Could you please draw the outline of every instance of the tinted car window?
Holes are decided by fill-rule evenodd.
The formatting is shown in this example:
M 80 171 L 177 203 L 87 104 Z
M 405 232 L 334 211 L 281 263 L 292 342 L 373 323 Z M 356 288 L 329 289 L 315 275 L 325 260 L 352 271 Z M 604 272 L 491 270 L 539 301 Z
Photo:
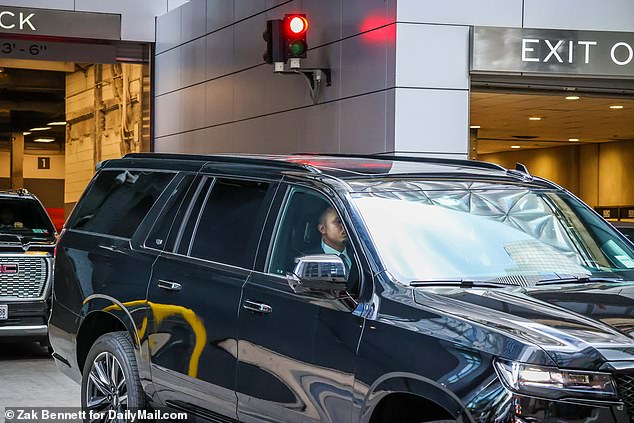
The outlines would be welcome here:
M 196 187 L 191 185 L 195 175 L 186 175 L 172 193 L 165 205 L 148 236 L 146 244 L 150 248 L 163 249 L 165 245 L 171 230 L 175 223 L 183 220 L 174 220 L 183 205 L 187 205 L 194 194 Z
M 286 204 L 273 247 L 268 272 L 281 275 L 293 271 L 295 258 L 311 254 L 323 254 L 321 247 L 321 235 L 318 230 L 319 218 L 324 209 L 330 206 L 326 198 L 314 192 L 297 188 L 293 188 Z
M 264 200 L 269 187 L 268 183 L 248 181 L 217 179 L 212 187 L 199 218 L 193 215 L 190 220 L 196 219 L 193 239 L 190 245 L 189 255 L 199 258 L 244 267 L 250 265 L 246 252 L 250 244 L 260 233 L 260 229 L 257 225 L 258 217 L 263 212 Z
M 169 182 L 174 177 L 173 173 L 120 170 L 107 170 L 100 173 L 91 187 L 69 226 L 71 229 L 75 229 L 127 238 L 131 238 L 134 232 Z
M 41 237 L 49 237 L 53 235 L 55 231 L 51 224 L 50 220 L 47 216 L 45 211 L 38 201 L 28 198 L 2 198 L 0 201 L 0 233 L 5 234 L 12 234 L 24 236 Z

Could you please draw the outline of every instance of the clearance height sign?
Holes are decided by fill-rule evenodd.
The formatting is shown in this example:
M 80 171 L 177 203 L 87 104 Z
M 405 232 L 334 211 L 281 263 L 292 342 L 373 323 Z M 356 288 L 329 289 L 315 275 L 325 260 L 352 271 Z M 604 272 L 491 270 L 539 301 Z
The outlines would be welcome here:
M 634 77 L 634 33 L 587 31 L 530 29 L 515 28 L 475 27 L 472 33 L 471 73 L 521 73 L 608 77 Z
M 67 11 L 44 9 L 0 6 L 0 33 L 9 34 L 17 34 L 31 36 L 45 36 L 84 39 L 107 40 L 121 40 L 121 16 L 117 14 Z

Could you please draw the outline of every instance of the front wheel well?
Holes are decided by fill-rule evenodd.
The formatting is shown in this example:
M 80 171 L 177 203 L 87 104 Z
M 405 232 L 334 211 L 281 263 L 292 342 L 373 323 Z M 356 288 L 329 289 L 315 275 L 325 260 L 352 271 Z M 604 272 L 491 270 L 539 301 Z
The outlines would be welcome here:
M 86 358 L 91 347 L 98 338 L 106 333 L 122 331 L 128 331 L 124 324 L 117 318 L 109 313 L 97 311 L 89 314 L 84 320 L 77 335 L 77 362 L 79 371 L 82 373 Z
M 369 423 L 385 423 L 389 422 L 410 423 L 447 421 L 455 421 L 454 417 L 444 408 L 433 402 L 420 396 L 408 393 L 392 393 L 384 397 L 375 408 L 370 419 Z

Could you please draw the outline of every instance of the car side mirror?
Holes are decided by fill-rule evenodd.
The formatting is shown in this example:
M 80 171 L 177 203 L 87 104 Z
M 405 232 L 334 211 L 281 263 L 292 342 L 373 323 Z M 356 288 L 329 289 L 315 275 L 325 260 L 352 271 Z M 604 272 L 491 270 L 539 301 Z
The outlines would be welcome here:
M 339 256 L 324 254 L 317 255 L 309 255 L 296 258 L 294 271 L 287 273 L 286 277 L 289 285 L 295 293 L 320 292 L 338 293 L 347 289 L 347 278 L 343 261 Z

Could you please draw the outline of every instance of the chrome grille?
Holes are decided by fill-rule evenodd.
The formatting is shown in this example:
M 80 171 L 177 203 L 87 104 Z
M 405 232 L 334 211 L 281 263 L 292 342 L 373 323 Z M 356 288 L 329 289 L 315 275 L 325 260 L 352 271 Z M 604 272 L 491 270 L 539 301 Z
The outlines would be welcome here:
M 615 375 L 615 379 L 619 396 L 624 403 L 630 416 L 630 417 L 634 417 L 634 374 L 628 374 L 626 375 Z
M 43 256 L 33 256 L 0 256 L 0 269 L 7 265 L 17 264 L 17 273 L 12 273 L 0 272 L 0 297 L 19 298 L 38 298 L 43 295 L 49 273 L 49 268 L 47 258 Z

